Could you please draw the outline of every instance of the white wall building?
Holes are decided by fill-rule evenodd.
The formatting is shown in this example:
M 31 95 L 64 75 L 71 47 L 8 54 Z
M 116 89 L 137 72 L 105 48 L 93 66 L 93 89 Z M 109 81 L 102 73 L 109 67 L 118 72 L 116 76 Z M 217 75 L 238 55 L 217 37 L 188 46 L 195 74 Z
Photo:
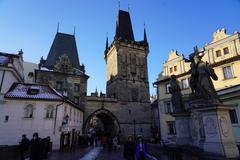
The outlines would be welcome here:
M 80 135 L 82 131 L 83 117 L 83 112 L 71 102 L 67 100 L 59 93 L 51 87 L 47 85 L 34 84 L 14 83 L 4 97 L 5 101 L 0 104 L 0 145 L 16 145 L 18 144 L 22 134 L 26 134 L 29 139 L 31 139 L 34 132 L 38 132 L 40 138 L 44 138 L 50 136 L 51 140 L 53 143 L 53 149 L 58 149 L 62 146 L 76 144 L 78 135 Z
M 0 52 L 0 105 L 3 100 L 3 97 L 4 95 L 8 90 L 14 82 L 22 82 L 24 81 L 23 64 L 23 60 L 22 58 L 23 52 L 21 51 L 20 50 L 18 54 L 12 54 Z

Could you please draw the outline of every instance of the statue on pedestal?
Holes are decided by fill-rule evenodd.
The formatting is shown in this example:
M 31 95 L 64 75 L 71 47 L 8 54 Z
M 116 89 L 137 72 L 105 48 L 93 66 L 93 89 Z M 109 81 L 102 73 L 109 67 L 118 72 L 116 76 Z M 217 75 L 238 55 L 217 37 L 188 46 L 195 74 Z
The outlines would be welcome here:
M 179 113 L 185 111 L 184 104 L 182 98 L 181 90 L 175 75 L 173 75 L 171 76 L 170 85 L 169 92 L 172 94 L 171 101 L 174 107 L 174 111 L 175 113 Z
M 219 103 L 220 101 L 217 94 L 212 81 L 211 78 L 214 80 L 218 80 L 218 78 L 214 71 L 215 70 L 211 68 L 207 62 L 202 61 L 202 58 L 204 54 L 204 51 L 199 52 L 197 47 L 194 47 L 194 53 L 190 55 L 191 69 L 190 70 L 191 75 L 190 80 L 190 85 L 192 90 L 192 94 L 193 94 L 195 98 L 201 99 L 208 103 Z

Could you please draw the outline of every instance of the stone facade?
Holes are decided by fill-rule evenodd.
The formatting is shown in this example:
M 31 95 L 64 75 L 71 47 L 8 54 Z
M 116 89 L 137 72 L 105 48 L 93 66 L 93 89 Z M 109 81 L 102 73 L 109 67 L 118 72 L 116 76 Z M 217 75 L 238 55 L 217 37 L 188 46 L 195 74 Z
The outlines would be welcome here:
M 108 40 L 106 46 L 105 55 L 107 78 L 106 95 L 100 94 L 100 96 L 95 95 L 87 98 L 87 104 L 85 110 L 85 130 L 92 116 L 96 116 L 100 118 L 105 115 L 106 120 L 108 116 L 114 123 L 111 124 L 116 128 L 109 134 L 115 134 L 120 136 L 120 140 L 124 140 L 129 135 L 143 135 L 147 140 L 150 136 L 151 120 L 151 114 L 149 90 L 147 63 L 147 57 L 149 52 L 147 39 L 146 38 L 146 31 L 144 30 L 144 41 L 135 41 L 132 30 L 130 16 L 128 12 L 122 11 L 120 9 L 116 29 L 116 34 L 114 39 L 110 46 L 108 46 Z M 123 27 L 123 23 L 126 25 Z

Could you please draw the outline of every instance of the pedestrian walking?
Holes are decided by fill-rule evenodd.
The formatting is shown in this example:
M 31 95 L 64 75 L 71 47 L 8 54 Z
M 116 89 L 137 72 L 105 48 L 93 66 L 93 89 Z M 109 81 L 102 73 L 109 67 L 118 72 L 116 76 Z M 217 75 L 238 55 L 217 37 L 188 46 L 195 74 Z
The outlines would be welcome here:
M 113 141 L 114 152 L 115 150 L 116 152 L 118 145 L 118 140 L 117 136 L 114 136 Z
M 30 160 L 41 160 L 42 158 L 42 152 L 41 148 L 42 150 L 41 140 L 38 136 L 38 133 L 34 133 L 33 136 L 33 137 L 30 143 Z
M 142 136 L 138 136 L 135 148 L 135 155 L 137 160 L 145 160 L 146 158 L 146 147 L 143 141 L 143 140 Z
M 113 141 L 111 136 L 108 136 L 108 142 L 107 140 L 108 144 L 108 151 L 111 152 L 112 150 L 112 146 L 113 142 L 112 144 Z
M 107 140 L 107 138 L 105 134 L 103 134 L 101 139 L 102 147 L 103 145 L 103 150 L 107 149 L 106 148 Z
M 124 151 L 123 153 L 124 159 L 129 160 L 135 160 L 135 154 L 134 156 L 135 146 L 133 141 L 133 137 L 132 136 L 128 136 L 128 140 L 127 141 L 124 145 Z
M 20 147 L 20 152 L 21 160 L 24 160 L 26 156 L 26 154 L 29 148 L 29 140 L 24 133 L 22 136 L 22 138 L 20 142 L 19 149 Z

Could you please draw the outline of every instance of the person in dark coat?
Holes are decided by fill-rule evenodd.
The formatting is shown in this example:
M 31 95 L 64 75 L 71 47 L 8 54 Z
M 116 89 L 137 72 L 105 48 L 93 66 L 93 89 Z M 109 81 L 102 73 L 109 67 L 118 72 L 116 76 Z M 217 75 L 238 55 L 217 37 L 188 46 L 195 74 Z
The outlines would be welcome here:
M 145 144 L 144 144 L 142 136 L 139 136 L 137 139 L 136 147 L 135 148 L 135 152 L 136 160 L 145 160 L 146 159 L 146 155 L 147 153 Z
M 19 145 L 20 149 L 21 160 L 24 160 L 25 158 L 25 153 L 28 151 L 29 147 L 29 140 L 26 136 L 24 133 L 22 136 L 22 138 L 20 142 L 20 147 Z
M 132 136 L 128 136 L 128 140 L 124 145 L 124 150 L 123 155 L 126 160 L 135 160 L 134 150 L 135 146 L 133 141 L 133 137 Z
M 38 136 L 38 133 L 34 133 L 33 136 L 33 138 L 30 143 L 30 160 L 40 160 L 42 159 L 42 155 L 41 152 L 42 154 L 42 149 L 41 140 Z

